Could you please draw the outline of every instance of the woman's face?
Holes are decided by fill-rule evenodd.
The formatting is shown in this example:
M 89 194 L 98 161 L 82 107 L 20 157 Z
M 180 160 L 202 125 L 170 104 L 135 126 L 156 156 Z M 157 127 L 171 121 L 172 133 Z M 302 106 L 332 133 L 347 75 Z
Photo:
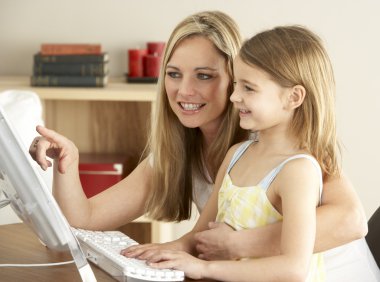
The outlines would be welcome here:
M 169 102 L 172 109 L 182 124 L 187 127 L 192 128 L 198 127 L 202 130 L 203 134 L 211 134 L 216 133 L 220 125 L 223 113 L 228 102 L 228 96 L 227 91 L 230 80 L 228 74 L 226 60 L 219 52 L 210 40 L 201 36 L 196 36 L 185 39 L 178 44 L 166 66 L 165 83 L 165 87 Z

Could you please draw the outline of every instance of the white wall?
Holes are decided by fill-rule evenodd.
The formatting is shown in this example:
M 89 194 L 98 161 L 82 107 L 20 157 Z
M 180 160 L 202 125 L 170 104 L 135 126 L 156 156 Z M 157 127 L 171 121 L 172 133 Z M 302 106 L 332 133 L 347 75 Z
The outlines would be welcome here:
M 380 57 L 379 53 L 380 47 L 380 2 L 376 0 L 355 1 L 351 0 L 326 0 L 316 1 L 294 0 L 283 1 L 267 0 L 190 0 L 185 1 L 173 0 L 141 0 L 137 1 L 119 0 L 35 0 L 31 1 L 11 0 L 0 0 L 0 75 L 30 75 L 32 67 L 32 56 L 38 49 L 41 42 L 100 42 L 110 54 L 111 75 L 121 76 L 126 70 L 126 50 L 153 40 L 166 40 L 175 24 L 190 13 L 208 9 L 217 9 L 227 12 L 238 22 L 245 37 L 249 37 L 262 29 L 284 24 L 300 24 L 305 25 L 317 32 L 325 42 L 335 68 L 338 93 L 337 113 L 339 134 L 345 146 L 344 157 L 344 169 L 354 184 L 366 210 L 367 216 L 371 215 L 380 203 L 380 180 L 378 176 L 380 165 L 380 132 L 378 123 L 380 119 Z

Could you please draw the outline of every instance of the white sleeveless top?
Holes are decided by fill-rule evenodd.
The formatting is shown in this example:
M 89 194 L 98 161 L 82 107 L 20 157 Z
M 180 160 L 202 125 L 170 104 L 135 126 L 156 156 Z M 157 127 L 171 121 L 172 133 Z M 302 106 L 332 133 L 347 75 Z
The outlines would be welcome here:
M 211 178 L 208 173 L 209 172 L 206 172 L 206 176 L 208 177 L 210 183 L 204 180 L 203 176 L 198 173 L 195 172 L 193 175 L 193 201 L 195 204 L 197 208 L 199 213 L 201 213 L 211 194 L 214 184 L 211 179 Z
M 361 239 L 357 240 L 341 246 L 324 252 L 324 257 L 326 273 L 326 282 L 380 282 L 380 271 L 364 238 Z
M 206 176 L 208 177 L 209 181 L 204 180 L 203 176 L 196 172 L 193 173 L 193 180 L 192 178 L 193 184 L 193 196 L 193 201 L 196 206 L 199 213 L 201 213 L 211 194 L 213 187 L 214 184 L 211 179 L 208 172 L 206 170 Z M 148 157 L 150 166 L 153 167 L 153 156 L 151 153 Z

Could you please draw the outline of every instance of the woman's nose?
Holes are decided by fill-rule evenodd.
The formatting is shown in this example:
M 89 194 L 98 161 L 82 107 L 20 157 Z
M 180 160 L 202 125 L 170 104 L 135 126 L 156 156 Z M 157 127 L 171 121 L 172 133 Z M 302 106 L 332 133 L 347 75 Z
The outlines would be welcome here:
M 195 90 L 195 85 L 194 81 L 190 78 L 183 78 L 179 86 L 179 94 L 183 96 L 190 96 L 195 95 L 196 91 Z

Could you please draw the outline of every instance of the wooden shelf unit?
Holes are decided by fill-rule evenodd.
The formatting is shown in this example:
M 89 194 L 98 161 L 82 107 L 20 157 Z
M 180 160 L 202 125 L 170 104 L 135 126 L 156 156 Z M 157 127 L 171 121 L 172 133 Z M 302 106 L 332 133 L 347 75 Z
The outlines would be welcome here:
M 80 152 L 87 153 L 125 153 L 136 166 L 144 149 L 147 141 L 147 135 L 150 123 L 150 117 L 156 96 L 156 84 L 128 84 L 121 78 L 111 78 L 107 86 L 103 88 L 51 87 L 30 87 L 30 77 L 9 77 L 0 77 L 0 92 L 7 90 L 23 90 L 35 92 L 41 99 L 44 110 L 44 118 L 46 126 L 66 136 L 76 144 Z M 152 221 L 146 218 L 140 218 L 138 222 L 151 222 L 151 241 L 160 242 L 172 240 L 171 224 Z
M 110 84 L 103 88 L 49 87 L 31 87 L 29 77 L 0 77 L 0 91 L 9 90 L 23 90 L 35 92 L 41 99 L 44 109 L 44 118 L 47 126 L 59 132 L 73 140 L 82 153 L 125 153 L 139 157 L 146 144 L 150 113 L 155 100 L 156 84 L 127 84 L 120 78 L 110 79 Z
M 14 77 L 0 77 L 0 91 L 12 89 L 33 91 L 38 94 L 41 99 L 46 100 L 72 100 L 95 101 L 111 101 L 146 102 L 154 102 L 156 97 L 156 84 L 133 84 L 127 83 L 121 78 L 110 78 L 110 82 L 106 87 L 102 88 L 95 87 L 91 88 L 80 87 L 34 87 L 30 86 L 30 78 L 22 76 Z

